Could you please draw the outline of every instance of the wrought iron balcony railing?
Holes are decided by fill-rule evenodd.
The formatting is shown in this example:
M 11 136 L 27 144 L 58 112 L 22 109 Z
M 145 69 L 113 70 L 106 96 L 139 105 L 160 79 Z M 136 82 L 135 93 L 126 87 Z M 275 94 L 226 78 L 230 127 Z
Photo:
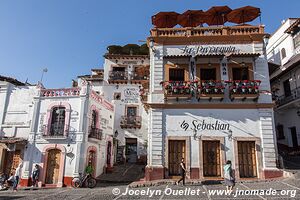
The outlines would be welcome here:
M 191 83 L 193 82 L 189 81 L 166 81 L 161 83 L 165 91 L 165 97 L 167 98 L 171 98 L 173 97 L 178 98 L 182 97 L 191 98 L 192 96 L 193 89 Z
M 259 86 L 261 82 L 260 80 L 236 80 L 232 81 L 227 81 L 227 82 L 230 86 L 229 88 L 230 92 L 230 96 L 231 100 L 234 100 L 236 98 L 244 100 L 247 98 L 251 98 L 255 100 L 259 97 Z
M 68 134 L 69 126 L 65 127 L 67 126 L 63 123 L 55 123 L 48 125 L 44 125 L 43 128 L 43 137 L 46 138 L 67 138 Z
M 124 71 L 110 71 L 109 74 L 109 78 L 110 80 L 119 81 L 125 81 L 123 80 L 127 81 L 128 79 L 128 72 Z
M 141 127 L 141 120 L 142 120 L 141 116 L 122 116 L 121 119 L 120 125 L 122 129 L 131 128 L 136 128 L 140 129 Z
M 206 81 L 196 82 L 197 88 L 197 96 L 198 100 L 203 99 L 210 99 L 208 100 L 214 99 L 218 99 L 223 100 L 224 96 L 224 90 L 225 88 L 224 81 L 214 80 L 204 80 Z
M 90 138 L 99 139 L 97 140 L 102 140 L 103 132 L 103 130 L 98 128 L 93 127 L 89 127 L 89 133 L 88 137 Z
M 248 98 L 256 100 L 259 96 L 259 90 L 260 80 L 238 80 L 232 81 L 210 80 L 203 81 L 166 81 L 161 83 L 163 87 L 166 99 L 174 97 L 178 100 L 178 98 L 190 98 L 194 95 L 198 100 L 203 99 L 218 99 L 223 100 L 225 93 L 226 86 L 228 86 L 230 98 L 232 100 L 236 99 L 240 99 L 244 100 Z
M 279 107 L 283 105 L 291 102 L 295 100 L 300 99 L 300 87 L 298 87 L 292 90 L 291 91 L 291 95 L 288 96 L 284 95 L 277 97 L 275 97 L 276 101 L 276 105 Z

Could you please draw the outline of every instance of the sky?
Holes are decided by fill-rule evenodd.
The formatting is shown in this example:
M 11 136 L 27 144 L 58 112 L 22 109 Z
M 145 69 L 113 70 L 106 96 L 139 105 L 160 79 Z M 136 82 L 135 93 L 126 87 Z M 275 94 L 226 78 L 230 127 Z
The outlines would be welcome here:
M 112 44 L 123 45 L 130 43 L 143 44 L 139 41 L 146 39 L 152 26 L 150 17 L 160 11 L 174 11 L 181 13 L 189 9 L 197 9 L 208 10 L 211 6 L 222 5 L 227 5 L 233 9 L 244 6 L 249 5 L 261 8 L 262 16 L 262 23 L 266 25 L 265 31 L 272 34 L 280 25 L 282 20 L 292 17 L 300 17 L 299 11 L 300 5 L 300 0 L 180 0 L 64 0 L 0 0 L 0 75 L 9 76 L 24 82 L 28 79 L 29 83 L 36 84 L 41 78 L 43 69 L 47 68 L 48 72 L 43 75 L 43 85 L 48 88 L 54 88 L 71 87 L 71 80 L 76 79 L 78 75 L 90 74 L 90 68 L 102 68 L 107 46 Z M 253 24 L 259 24 L 258 18 Z

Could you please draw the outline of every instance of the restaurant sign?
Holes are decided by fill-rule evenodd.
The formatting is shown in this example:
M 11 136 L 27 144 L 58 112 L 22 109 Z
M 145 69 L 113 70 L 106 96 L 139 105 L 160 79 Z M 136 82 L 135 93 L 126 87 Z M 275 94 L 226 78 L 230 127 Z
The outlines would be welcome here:
M 213 123 L 209 122 L 209 123 L 204 120 L 194 120 L 190 123 L 189 123 L 184 120 L 183 120 L 180 126 L 180 128 L 186 131 L 189 130 L 195 130 L 199 131 L 204 130 L 220 130 L 229 131 L 230 129 L 230 125 L 227 123 L 223 123 L 218 120 L 217 120 Z
M 191 55 L 193 56 L 198 55 L 202 55 L 219 54 L 230 54 L 232 53 L 237 54 L 241 52 L 241 50 L 234 46 L 204 46 L 201 45 L 197 46 L 185 46 L 185 47 L 181 49 L 183 54 L 187 55 Z

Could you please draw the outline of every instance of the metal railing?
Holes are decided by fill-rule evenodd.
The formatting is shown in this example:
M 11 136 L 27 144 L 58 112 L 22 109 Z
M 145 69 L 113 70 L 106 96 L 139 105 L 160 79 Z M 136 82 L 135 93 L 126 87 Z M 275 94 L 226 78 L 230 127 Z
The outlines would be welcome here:
M 300 98 L 300 87 L 298 87 L 292 90 L 291 91 L 291 95 L 287 96 L 283 95 L 275 98 L 276 99 L 276 103 L 278 107 L 291 102 Z
M 43 137 L 48 138 L 66 138 L 67 136 L 69 127 L 65 128 L 65 124 L 63 123 L 52 123 L 54 124 L 46 125 L 43 128 Z
M 120 124 L 121 128 L 141 128 L 141 118 L 142 120 L 141 116 L 123 116 L 122 115 Z
M 99 139 L 97 140 L 102 140 L 103 132 L 103 130 L 98 128 L 92 127 L 93 126 L 89 127 L 89 133 L 88 137 L 90 138 Z
M 110 71 L 109 74 L 109 79 L 112 80 L 128 80 L 128 72 L 122 71 Z

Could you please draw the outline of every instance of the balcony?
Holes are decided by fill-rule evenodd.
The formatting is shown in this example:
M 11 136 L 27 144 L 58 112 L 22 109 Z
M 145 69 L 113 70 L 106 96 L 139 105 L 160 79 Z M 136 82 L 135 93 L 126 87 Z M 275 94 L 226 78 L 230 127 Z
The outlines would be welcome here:
M 234 36 L 241 35 L 260 34 L 264 34 L 264 26 L 233 26 L 229 27 L 223 26 L 224 27 L 219 27 L 215 26 L 217 27 L 197 27 L 193 28 L 187 27 L 189 28 L 155 28 L 151 30 L 151 36 L 154 37 L 182 37 L 201 36 Z
M 108 82 L 110 83 L 114 83 L 119 84 L 124 83 L 124 84 L 128 82 L 128 72 L 124 71 L 110 71 L 109 73 L 109 77 Z
M 166 82 L 161 82 L 165 92 L 165 99 L 175 98 L 177 101 L 180 97 L 181 98 L 191 99 L 192 97 L 193 90 L 191 81 L 164 81 Z
M 292 90 L 291 91 L 291 95 L 287 96 L 283 95 L 275 98 L 276 99 L 276 103 L 277 107 L 279 107 L 291 102 L 296 101 L 294 100 L 299 100 L 300 98 L 300 87 L 298 87 Z
M 232 100 L 239 99 L 243 101 L 247 99 L 251 99 L 255 101 L 258 99 L 259 95 L 259 86 L 261 82 L 260 80 L 237 80 L 233 81 L 227 81 L 227 83 L 229 86 L 230 99 Z
M 122 116 L 121 119 L 120 125 L 122 129 L 132 129 L 132 128 L 136 129 L 140 129 L 141 127 L 141 118 L 142 120 L 141 116 Z
M 41 96 L 44 97 L 56 97 L 73 96 L 79 96 L 80 94 L 80 88 L 64 88 L 60 89 L 42 89 L 41 92 Z
M 98 128 L 92 127 L 89 128 L 89 133 L 88 137 L 91 138 L 97 139 L 98 140 L 102 140 L 103 132 L 103 130 Z
M 224 99 L 224 92 L 225 88 L 224 81 L 212 80 L 205 80 L 207 81 L 196 82 L 197 88 L 197 98 L 199 102 L 201 98 L 202 99 L 207 99 L 210 101 L 213 99 L 217 99 L 221 101 Z
M 162 87 L 163 87 L 166 100 L 174 98 L 177 102 L 180 98 L 191 99 L 194 95 L 199 102 L 201 99 L 210 100 L 208 101 L 214 100 L 218 100 L 222 101 L 225 97 L 225 91 L 229 89 L 229 97 L 231 101 L 239 99 L 243 101 L 249 99 L 256 101 L 259 96 L 259 86 L 262 81 L 256 80 L 240 80 L 232 81 L 210 80 L 204 81 L 169 81 L 161 82 Z
M 43 128 L 43 135 L 42 133 L 43 138 L 48 139 L 65 139 L 67 138 L 67 134 L 69 130 L 69 126 L 65 131 L 65 124 L 63 123 L 53 123 L 55 124 L 48 125 L 44 125 Z
M 137 84 L 141 84 L 149 81 L 149 75 L 140 74 L 136 73 L 135 73 L 131 75 L 131 83 Z

